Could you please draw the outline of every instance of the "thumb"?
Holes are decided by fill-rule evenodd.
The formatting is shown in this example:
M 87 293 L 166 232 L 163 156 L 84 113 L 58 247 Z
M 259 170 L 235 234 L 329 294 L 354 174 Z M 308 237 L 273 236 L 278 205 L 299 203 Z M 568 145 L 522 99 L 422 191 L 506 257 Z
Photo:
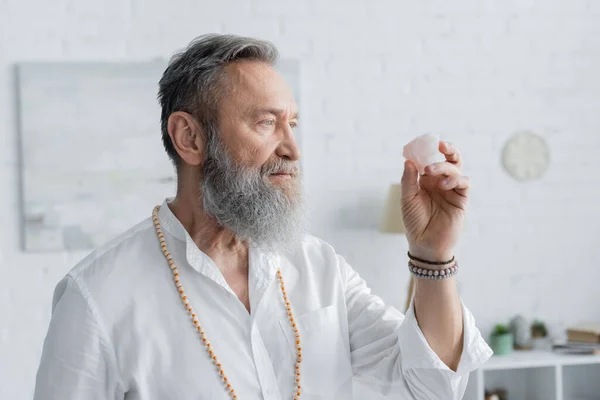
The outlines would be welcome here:
M 402 192 L 403 197 L 407 197 L 411 198 L 417 195 L 419 190 L 418 175 L 419 175 L 418 170 L 416 166 L 412 161 L 406 160 L 404 164 L 404 170 L 401 182 Z

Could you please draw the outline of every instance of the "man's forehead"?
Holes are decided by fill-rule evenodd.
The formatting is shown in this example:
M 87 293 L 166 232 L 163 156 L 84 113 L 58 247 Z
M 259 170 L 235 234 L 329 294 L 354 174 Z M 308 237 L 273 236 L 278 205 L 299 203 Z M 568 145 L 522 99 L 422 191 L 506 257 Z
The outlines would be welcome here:
M 251 94 L 255 95 L 263 93 L 268 94 L 275 94 L 291 96 L 291 91 L 288 84 L 280 74 L 271 66 L 265 63 L 253 62 L 238 62 L 230 64 L 227 68 L 227 73 L 232 90 L 239 94 L 244 91 L 255 92 Z
M 254 61 L 234 62 L 227 66 L 227 73 L 229 80 L 230 92 L 235 98 L 249 100 L 258 108 L 274 109 L 291 107 L 293 112 L 297 112 L 297 106 L 294 100 L 293 94 L 289 86 L 282 76 L 271 66 L 267 64 Z
M 273 71 L 270 70 L 266 64 L 252 61 L 238 61 L 229 64 L 226 68 L 227 74 L 230 82 L 236 86 L 252 86 L 268 80 L 266 75 L 273 75 Z

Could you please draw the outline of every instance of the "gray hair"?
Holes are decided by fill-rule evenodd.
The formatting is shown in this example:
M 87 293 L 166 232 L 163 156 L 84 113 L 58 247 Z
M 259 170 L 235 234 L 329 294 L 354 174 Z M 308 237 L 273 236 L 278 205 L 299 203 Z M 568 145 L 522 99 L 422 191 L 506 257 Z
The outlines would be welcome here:
M 217 112 L 219 103 L 225 93 L 224 87 L 225 67 L 232 62 L 243 60 L 253 60 L 275 65 L 279 57 L 278 49 L 270 42 L 236 35 L 208 34 L 197 37 L 191 42 L 186 49 L 174 55 L 171 59 L 159 83 L 158 98 L 162 109 L 161 114 L 161 124 L 162 140 L 166 151 L 176 168 L 180 168 L 181 160 L 172 142 L 167 129 L 169 116 L 175 111 L 183 111 L 193 115 L 206 132 L 216 132 L 217 120 Z

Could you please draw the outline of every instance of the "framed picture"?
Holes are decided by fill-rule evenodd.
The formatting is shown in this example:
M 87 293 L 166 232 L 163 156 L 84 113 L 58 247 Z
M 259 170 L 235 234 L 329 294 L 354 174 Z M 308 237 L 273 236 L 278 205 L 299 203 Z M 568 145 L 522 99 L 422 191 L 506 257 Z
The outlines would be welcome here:
M 116 63 L 32 63 L 17 65 L 19 127 L 21 154 L 22 243 L 25 250 L 35 252 L 88 250 L 103 244 L 149 216 L 153 207 L 175 193 L 175 172 L 162 146 L 160 127 L 160 109 L 157 99 L 158 83 L 167 65 L 165 59 L 146 62 Z M 282 60 L 276 67 L 291 86 L 299 103 L 299 62 L 291 60 Z M 300 144 L 301 136 L 299 127 L 296 136 Z
M 44 63 L 18 65 L 19 121 L 20 125 L 23 244 L 26 251 L 68 251 L 92 248 L 104 243 L 148 216 L 154 205 L 161 203 L 165 196 L 174 193 L 175 173 L 163 149 L 160 134 L 160 108 L 156 99 L 159 80 L 166 66 L 164 60 L 138 63 Z

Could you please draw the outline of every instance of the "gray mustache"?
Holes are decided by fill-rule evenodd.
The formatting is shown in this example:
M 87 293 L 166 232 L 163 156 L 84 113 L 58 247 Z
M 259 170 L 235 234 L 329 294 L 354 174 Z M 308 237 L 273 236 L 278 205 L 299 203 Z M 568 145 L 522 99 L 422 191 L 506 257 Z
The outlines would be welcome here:
M 298 175 L 299 171 L 298 166 L 296 162 L 288 161 L 284 161 L 282 160 L 277 162 L 270 165 L 267 165 L 262 168 L 262 175 L 279 174 L 289 174 L 293 176 Z

